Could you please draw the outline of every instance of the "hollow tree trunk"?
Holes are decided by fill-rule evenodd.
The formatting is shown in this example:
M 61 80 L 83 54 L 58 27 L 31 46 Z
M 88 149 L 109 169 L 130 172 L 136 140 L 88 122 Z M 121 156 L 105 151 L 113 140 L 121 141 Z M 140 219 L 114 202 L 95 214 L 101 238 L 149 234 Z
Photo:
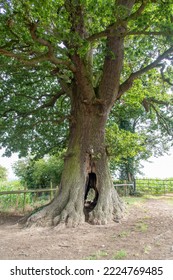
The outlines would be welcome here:
M 93 101 L 89 104 L 86 100 L 80 101 L 78 100 L 73 102 L 71 126 L 70 127 L 70 138 L 69 145 L 65 159 L 63 172 L 59 190 L 54 199 L 51 203 L 40 211 L 36 213 L 29 218 L 27 223 L 30 224 L 35 223 L 39 225 L 59 225 L 76 226 L 86 220 L 93 224 L 105 224 L 110 221 L 120 219 L 123 207 L 118 195 L 113 186 L 109 170 L 105 144 L 105 127 L 107 119 L 107 113 L 102 104 L 97 103 L 97 100 Z M 88 212 L 84 205 L 84 199 L 86 184 L 88 176 L 92 171 L 96 176 L 96 187 L 98 191 L 98 199 L 91 212 Z

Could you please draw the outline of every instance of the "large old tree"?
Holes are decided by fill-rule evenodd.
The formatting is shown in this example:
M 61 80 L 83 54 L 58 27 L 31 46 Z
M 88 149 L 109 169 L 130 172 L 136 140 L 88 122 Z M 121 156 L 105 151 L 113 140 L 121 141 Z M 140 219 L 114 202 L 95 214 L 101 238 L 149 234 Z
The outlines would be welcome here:
M 41 210 L 30 217 L 28 223 L 52 225 L 62 225 L 75 226 L 83 222 L 87 219 L 94 224 L 104 224 L 110 221 L 120 219 L 123 208 L 122 203 L 113 187 L 109 170 L 106 145 L 105 144 L 105 128 L 111 109 L 133 86 L 136 80 L 140 79 L 145 88 L 151 76 L 156 88 L 161 79 L 171 85 L 173 46 L 173 5 L 171 1 L 133 0 L 52 0 L 47 1 L 31 0 L 4 0 L 1 5 L 0 46 L 1 87 L 0 91 L 1 127 L 0 141 L 6 149 L 7 154 L 14 151 L 18 151 L 23 155 L 28 152 L 36 154 L 55 153 L 59 146 L 68 146 L 64 159 L 64 167 L 59 190 L 52 202 Z M 91 174 L 98 191 L 98 197 L 87 210 L 84 206 L 85 189 Z M 163 102 L 160 92 L 158 102 Z M 138 97 L 138 92 L 135 88 L 136 98 Z M 147 98 L 144 91 L 143 99 Z

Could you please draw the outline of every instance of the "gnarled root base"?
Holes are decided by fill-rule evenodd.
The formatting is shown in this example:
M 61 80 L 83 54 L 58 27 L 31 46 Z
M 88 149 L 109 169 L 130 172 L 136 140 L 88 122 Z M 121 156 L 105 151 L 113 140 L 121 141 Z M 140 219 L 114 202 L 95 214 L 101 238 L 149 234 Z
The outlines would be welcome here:
M 47 206 L 44 206 L 46 207 L 42 209 L 37 211 L 33 214 L 30 215 L 25 224 L 27 228 L 28 227 L 35 226 L 40 226 L 44 227 L 48 226 L 52 226 L 52 219 L 49 214 L 47 208 Z
M 88 222 L 92 224 L 100 225 L 104 225 L 112 221 L 117 222 L 119 222 L 122 217 L 123 217 L 123 213 L 125 209 L 125 205 L 116 193 L 114 193 L 114 195 L 110 198 L 110 202 L 109 200 L 105 201 L 104 200 L 100 201 L 94 209 L 94 210 L 89 213 L 89 217 Z
M 82 202 L 76 201 L 69 201 L 63 209 L 57 207 L 57 203 L 56 199 L 51 203 L 32 215 L 27 219 L 26 226 L 53 226 L 58 228 L 67 227 L 75 227 L 85 222 L 88 222 L 92 224 L 103 225 L 113 221 L 119 222 L 123 215 L 123 212 L 125 207 L 123 203 L 117 194 L 115 190 L 113 190 L 108 198 L 102 197 L 101 196 L 96 206 L 91 202 L 84 206 Z
M 67 209 L 69 208 L 67 206 L 61 213 L 55 217 L 54 217 L 53 221 L 53 225 L 56 226 L 62 225 L 62 224 L 67 226 L 68 227 L 76 227 L 81 224 L 84 223 L 85 220 L 84 213 L 78 213 L 75 209 L 71 210 Z
M 71 227 L 75 227 L 85 222 L 85 217 L 83 211 L 80 211 L 79 202 L 78 204 L 73 202 L 68 202 L 64 209 L 60 211 L 59 207 L 56 207 L 55 201 L 52 202 L 52 203 L 40 210 L 33 214 L 27 219 L 26 224 L 27 227 L 34 226 L 54 226 L 61 228 L 64 226 Z

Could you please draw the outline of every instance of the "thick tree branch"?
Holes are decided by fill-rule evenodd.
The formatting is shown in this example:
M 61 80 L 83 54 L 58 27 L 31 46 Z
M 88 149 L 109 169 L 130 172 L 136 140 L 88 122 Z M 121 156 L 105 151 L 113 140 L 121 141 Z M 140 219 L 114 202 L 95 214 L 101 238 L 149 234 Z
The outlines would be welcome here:
M 56 93 L 57 94 L 52 95 L 51 99 L 40 106 L 41 107 L 36 108 L 36 112 L 37 111 L 41 109 L 49 108 L 50 107 L 54 107 L 54 106 L 56 102 L 61 96 L 65 94 L 63 90 Z
M 73 72 L 77 71 L 76 70 L 75 66 L 70 62 L 66 60 L 59 59 L 54 56 L 50 56 L 50 53 L 48 52 L 43 53 L 39 56 L 36 56 L 32 58 L 30 58 L 28 54 L 28 56 L 22 54 L 18 54 L 11 51 L 5 50 L 7 49 L 0 48 L 0 54 L 4 55 L 4 56 L 13 58 L 17 59 L 20 62 L 27 66 L 34 66 L 42 62 L 49 61 L 53 63 L 55 65 L 63 65 L 67 67 L 67 68 Z
M 105 100 L 107 104 L 107 106 L 112 106 L 115 100 L 119 86 L 121 72 L 122 70 L 124 55 L 124 38 L 127 31 L 127 22 L 122 19 L 123 20 L 119 19 L 118 20 L 110 29 L 109 35 L 107 37 L 107 54 L 105 58 L 103 69 L 103 74 L 100 85 L 99 90 L 99 96 L 100 98 Z M 119 0 L 118 2 L 117 0 L 117 5 L 122 6 L 127 12 L 126 11 L 126 16 L 130 15 L 130 13 L 135 1 L 133 0 L 129 0 L 127 1 L 123 0 Z
M 100 32 L 94 34 L 86 38 L 87 41 L 92 43 L 93 42 L 99 39 L 107 37 L 108 33 L 109 35 L 109 30 L 107 29 L 105 30 L 104 30 Z
M 169 78 L 165 78 L 164 72 L 165 66 L 164 64 L 161 64 L 161 69 L 160 69 L 162 80 L 172 86 L 173 86 L 173 82 L 171 82 Z
M 123 94 L 125 92 L 131 88 L 133 84 L 134 80 L 141 76 L 141 75 L 158 66 L 158 65 L 162 60 L 167 58 L 173 51 L 173 47 L 170 47 L 169 49 L 162 54 L 158 56 L 158 58 L 154 61 L 145 67 L 140 69 L 140 70 L 135 72 L 131 74 L 127 80 L 120 85 L 117 97 L 116 96 L 116 100 L 120 98 Z
M 33 129 L 39 125 L 41 124 L 42 126 L 45 122 L 46 125 L 48 122 L 48 121 L 49 120 L 45 119 L 42 118 L 41 120 L 39 119 L 34 122 L 30 124 L 28 123 L 29 124 L 25 124 L 21 123 L 21 128 L 25 130 L 32 129 Z M 62 123 L 64 120 L 68 120 L 69 118 L 69 116 L 65 116 L 64 115 L 60 116 L 55 118 L 57 119 L 50 119 L 50 123 L 55 124 L 53 125 L 58 125 Z
M 43 46 L 47 47 L 48 51 L 41 53 L 41 51 L 37 57 L 35 52 L 27 51 L 28 55 L 24 55 L 20 50 L 20 46 L 13 48 L 9 52 L 8 48 L 10 47 L 14 47 L 12 46 L 17 43 L 19 44 L 19 40 L 12 40 L 4 45 L 5 46 L 0 46 L 0 54 L 4 55 L 5 56 L 17 59 L 19 61 L 24 64 L 28 66 L 34 66 L 41 62 L 48 61 L 55 65 L 63 65 L 73 72 L 77 71 L 76 70 L 75 66 L 73 65 L 71 61 L 57 58 L 54 53 L 54 49 L 50 41 L 44 39 L 39 37 L 36 33 L 38 25 L 38 23 L 33 23 L 29 22 L 28 24 L 30 33 L 32 38 L 34 42 L 38 43 Z M 34 57 L 31 56 L 35 55 L 34 56 Z
M 65 65 L 66 66 L 73 72 L 77 71 L 76 70 L 74 66 L 70 61 L 66 60 L 61 60 L 57 58 L 56 57 L 54 53 L 54 48 L 50 41 L 44 39 L 39 37 L 36 32 L 37 31 L 38 23 L 30 23 L 29 26 L 30 33 L 33 40 L 34 41 L 38 43 L 43 46 L 47 47 L 48 49 L 47 56 L 48 54 L 49 61 L 56 65 L 61 64 Z
M 99 89 L 99 97 L 105 100 L 108 100 L 108 102 L 112 102 L 112 100 L 114 97 L 116 91 L 117 85 L 119 85 L 120 74 L 122 69 L 123 58 L 124 54 L 124 49 L 123 47 L 124 39 L 117 36 L 109 36 L 107 39 L 107 55 L 105 59 L 103 70 L 103 74 Z
M 147 99 L 149 102 L 155 103 L 161 105 L 169 106 L 170 104 L 170 102 L 169 101 L 161 100 L 157 100 L 156 98 L 152 97 L 151 97 Z
M 161 36 L 161 35 L 165 36 L 169 36 L 173 35 L 173 32 L 169 30 L 165 31 L 167 30 L 163 31 L 146 31 L 144 30 L 138 31 L 133 30 L 128 32 L 127 31 L 126 36 L 135 35 L 139 35 L 154 36 Z
M 66 11 L 67 11 L 69 15 L 69 19 L 71 23 L 71 31 L 78 34 L 81 38 L 85 38 L 86 37 L 86 33 L 84 21 L 84 8 L 81 2 L 82 1 L 77 1 L 65 0 L 65 5 Z
M 52 108 L 53 108 L 56 102 L 61 96 L 65 94 L 63 90 L 62 91 L 58 91 L 55 95 L 54 93 L 49 100 L 44 102 L 43 104 L 34 109 L 29 110 L 26 112 L 22 112 L 22 109 L 21 111 L 17 109 L 15 109 L 15 105 L 13 108 L 7 109 L 1 113 L 0 114 L 1 117 L 6 117 L 9 113 L 13 112 L 18 114 L 16 115 L 23 117 L 27 117 L 29 115 L 34 114 L 38 112 L 43 109 Z
M 47 61 L 48 60 L 48 56 L 47 53 L 43 53 L 43 54 L 37 57 L 31 58 L 28 57 L 22 54 L 18 54 L 11 51 L 5 50 L 7 49 L 0 48 L 0 54 L 5 55 L 3 56 L 14 58 L 16 59 L 25 65 L 30 66 L 34 66 L 41 62 Z
M 132 14 L 129 16 L 127 20 L 129 21 L 130 20 L 134 20 L 138 18 L 142 13 L 144 10 L 146 6 L 148 1 L 146 0 L 142 0 L 141 6 L 139 7 L 137 11 L 136 11 Z
M 96 40 L 107 37 L 111 29 L 116 28 L 116 25 L 117 27 L 119 23 L 118 21 L 113 24 L 109 26 L 104 30 L 100 32 L 94 34 L 88 37 L 87 40 L 90 42 L 94 42 Z M 136 12 L 135 12 L 127 17 L 122 21 L 127 22 L 131 20 L 134 20 L 141 15 L 141 14 L 144 10 L 147 4 L 147 1 L 142 1 L 141 5 Z M 129 32 L 125 35 L 132 35 L 131 32 Z
M 48 50 L 49 55 L 53 55 L 54 52 L 52 44 L 47 40 L 44 39 L 37 36 L 36 31 L 37 31 L 38 23 L 30 23 L 29 25 L 29 29 L 31 36 L 33 40 L 34 41 L 40 44 L 41 45 L 45 46 L 49 49 Z
M 147 113 L 148 112 L 149 112 L 151 106 L 155 104 L 167 106 L 171 105 L 170 104 L 170 102 L 163 100 L 157 100 L 156 98 L 152 97 L 148 98 L 144 98 L 142 102 L 142 104 L 144 107 Z
M 86 65 L 85 57 L 84 57 L 78 53 L 80 53 L 80 49 L 82 45 L 83 40 L 85 40 L 87 34 L 84 22 L 84 12 L 85 14 L 84 7 L 81 0 L 77 1 L 66 0 L 65 3 L 65 8 L 68 14 L 68 17 L 71 24 L 71 31 L 73 35 L 74 33 L 74 39 L 76 36 L 77 40 L 72 40 L 68 42 L 67 43 L 69 49 L 73 49 L 73 54 L 71 55 L 71 59 L 76 69 L 74 75 L 76 86 L 77 84 L 78 91 L 73 91 L 75 98 L 78 93 L 79 93 L 81 101 L 82 99 L 90 101 L 94 98 L 95 94 L 92 83 L 91 74 L 88 69 L 88 65 Z

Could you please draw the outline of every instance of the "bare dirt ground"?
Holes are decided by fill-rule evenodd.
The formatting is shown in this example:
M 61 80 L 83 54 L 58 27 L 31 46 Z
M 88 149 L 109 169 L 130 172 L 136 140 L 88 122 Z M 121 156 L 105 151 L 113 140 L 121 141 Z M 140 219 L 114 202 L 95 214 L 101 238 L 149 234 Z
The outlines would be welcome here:
M 133 204 L 127 204 L 126 213 L 120 223 L 114 223 L 102 226 L 93 226 L 87 223 L 77 228 L 67 229 L 59 231 L 54 228 L 24 228 L 16 223 L 20 217 L 18 216 L 0 213 L 0 259 L 59 259 L 133 259 L 160 259 L 173 260 L 173 198 L 162 197 L 158 199 L 149 199 L 141 201 L 141 199 L 137 202 Z

